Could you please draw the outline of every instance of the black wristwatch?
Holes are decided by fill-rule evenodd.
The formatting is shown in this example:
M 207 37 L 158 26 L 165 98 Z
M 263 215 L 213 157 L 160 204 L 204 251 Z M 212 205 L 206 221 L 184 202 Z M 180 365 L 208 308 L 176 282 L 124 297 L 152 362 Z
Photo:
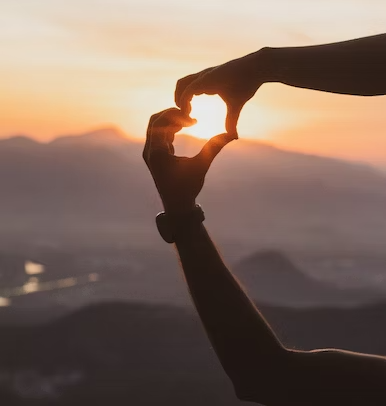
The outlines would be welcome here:
M 199 204 L 196 204 L 194 208 L 190 211 L 182 214 L 170 216 L 164 212 L 160 212 L 156 217 L 156 224 L 159 232 L 161 236 L 166 242 L 170 243 L 174 243 L 177 237 L 181 235 L 185 234 L 189 232 L 193 229 L 200 226 L 205 219 L 204 212 Z

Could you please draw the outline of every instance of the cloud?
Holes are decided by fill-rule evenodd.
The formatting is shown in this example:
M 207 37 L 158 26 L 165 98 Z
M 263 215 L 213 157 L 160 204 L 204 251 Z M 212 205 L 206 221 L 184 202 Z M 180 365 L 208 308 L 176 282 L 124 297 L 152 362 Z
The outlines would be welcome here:
M 55 117 L 46 126 L 46 133 L 60 133 L 65 122 L 88 127 L 99 120 L 115 122 L 130 132 L 140 130 L 150 113 L 173 104 L 174 85 L 178 78 L 205 68 L 254 51 L 264 46 L 294 46 L 336 41 L 378 33 L 386 26 L 386 2 L 374 0 L 370 2 L 346 0 L 270 0 L 214 0 L 210 1 L 154 0 L 69 0 L 62 2 L 47 0 L 18 0 L 0 3 L 0 44 L 2 48 L 2 62 L 0 69 L 1 104 L 13 101 L 13 106 L 24 106 L 18 112 L 7 111 L 6 126 L 17 131 L 26 118 L 30 126 L 47 115 L 47 103 Z M 272 122 L 276 112 L 285 110 L 296 115 L 311 115 L 337 107 L 330 100 L 306 92 L 298 93 L 287 92 L 284 88 L 265 92 L 264 86 L 255 99 L 273 111 Z M 251 119 L 250 133 L 260 125 Z M 351 114 L 353 109 L 340 107 L 341 112 L 345 109 Z

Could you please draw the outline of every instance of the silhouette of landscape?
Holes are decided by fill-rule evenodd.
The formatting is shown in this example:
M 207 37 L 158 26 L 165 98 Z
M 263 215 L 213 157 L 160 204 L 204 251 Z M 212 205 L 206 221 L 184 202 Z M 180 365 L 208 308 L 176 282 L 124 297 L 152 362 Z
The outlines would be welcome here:
M 382 242 L 386 236 L 386 223 L 384 212 L 386 197 L 386 178 L 381 171 L 367 165 L 285 151 L 256 141 L 239 140 L 230 144 L 215 161 L 207 177 L 206 186 L 199 198 L 208 213 L 209 230 L 224 243 L 236 243 L 248 253 L 259 247 L 309 251 L 313 250 L 362 251 L 382 253 Z M 140 246 L 152 246 L 160 240 L 153 227 L 154 213 L 160 209 L 160 201 L 146 167 L 141 159 L 142 143 L 126 137 L 119 131 L 112 128 L 74 137 L 61 137 L 44 145 L 23 136 L 0 140 L 0 182 L 3 193 L 0 215 L 2 226 L 0 237 L 6 242 L 31 243 L 32 237 L 36 244 L 107 244 L 128 243 Z M 176 151 L 194 150 L 198 152 L 203 141 L 180 135 Z M 238 196 L 239 209 L 232 215 L 231 224 L 224 225 L 223 217 L 233 206 L 231 196 Z M 232 228 L 232 233 L 227 232 L 226 227 Z
M 109 128 L 78 136 L 60 137 L 45 145 L 22 135 L 0 141 L 0 222 L 0 395 L 7 405 L 56 404 L 60 405 L 105 404 L 234 405 L 240 404 L 211 347 L 189 298 L 173 249 L 162 241 L 155 228 L 154 217 L 162 206 L 141 156 L 142 142 L 127 137 L 117 129 Z M 363 164 L 285 151 L 263 143 L 239 140 L 227 147 L 214 163 L 199 201 L 207 213 L 206 224 L 231 268 L 284 343 L 290 348 L 307 349 L 330 347 L 386 355 L 386 289 L 384 241 L 386 236 L 386 177 L 375 168 Z M 198 152 L 204 141 L 179 135 L 176 152 L 191 154 Z M 233 210 L 235 197 L 239 208 Z
M 232 405 L 240 404 L 235 397 L 232 388 L 211 348 L 194 310 L 164 305 L 152 305 L 128 303 L 106 303 L 87 307 L 48 324 L 25 327 L 1 327 L 1 354 L 0 385 L 3 397 L 13 404 L 34 404 L 45 401 L 51 404 L 81 404 L 86 401 L 95 404 L 103 404 L 109 400 L 117 404 L 129 403 L 149 405 L 154 403 L 195 405 L 199 402 L 205 405 L 217 404 Z M 311 349 L 325 347 L 335 347 L 378 354 L 386 355 L 386 329 L 382 321 L 386 314 L 386 303 L 352 309 L 296 309 L 260 306 L 261 310 L 286 345 L 292 348 Z M 151 383 L 152 391 L 146 390 Z

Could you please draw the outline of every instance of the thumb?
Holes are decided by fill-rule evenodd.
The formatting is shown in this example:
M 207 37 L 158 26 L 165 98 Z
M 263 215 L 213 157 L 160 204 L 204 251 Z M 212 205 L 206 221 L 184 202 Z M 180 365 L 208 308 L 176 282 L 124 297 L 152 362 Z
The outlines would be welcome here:
M 210 167 L 210 166 L 214 159 L 222 149 L 222 148 L 236 138 L 235 136 L 227 133 L 224 133 L 213 137 L 206 143 L 202 149 L 193 159 L 200 167 L 203 171 L 204 175 L 206 174 Z
M 244 104 L 240 103 L 234 103 L 228 102 L 227 105 L 227 113 L 225 126 L 228 133 L 233 136 L 237 139 L 238 138 L 237 125 L 240 114 Z

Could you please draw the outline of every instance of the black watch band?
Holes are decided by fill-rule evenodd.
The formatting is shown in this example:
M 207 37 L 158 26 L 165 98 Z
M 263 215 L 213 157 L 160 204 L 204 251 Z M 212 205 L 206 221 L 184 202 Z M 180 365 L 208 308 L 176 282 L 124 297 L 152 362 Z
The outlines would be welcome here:
M 170 243 L 174 243 L 178 236 L 188 232 L 193 228 L 199 227 L 205 219 L 204 212 L 199 204 L 196 204 L 194 208 L 190 211 L 182 214 L 170 216 L 164 212 L 160 212 L 156 217 L 156 222 L 157 228 L 161 236 L 166 242 Z

